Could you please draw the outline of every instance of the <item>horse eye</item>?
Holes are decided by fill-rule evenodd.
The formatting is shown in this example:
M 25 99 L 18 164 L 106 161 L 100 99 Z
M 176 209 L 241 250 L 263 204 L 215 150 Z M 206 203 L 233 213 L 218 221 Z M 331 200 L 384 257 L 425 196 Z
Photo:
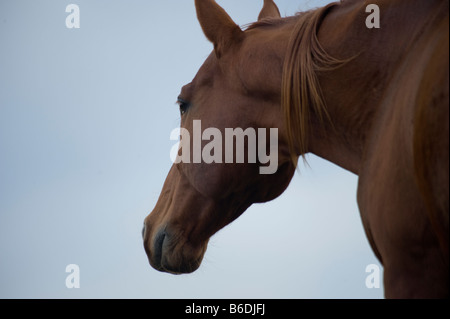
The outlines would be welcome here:
M 186 112 L 189 107 L 190 103 L 186 101 L 179 97 L 178 96 L 177 103 L 179 106 L 181 116 L 182 115 L 186 113 Z

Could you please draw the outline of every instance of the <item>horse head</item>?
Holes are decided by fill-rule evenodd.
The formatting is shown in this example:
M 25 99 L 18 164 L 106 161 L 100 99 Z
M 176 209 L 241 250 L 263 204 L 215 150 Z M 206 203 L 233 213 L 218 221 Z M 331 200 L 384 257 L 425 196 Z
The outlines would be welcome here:
M 263 8 L 258 18 L 262 28 L 248 28 L 244 32 L 214 0 L 195 0 L 198 19 L 205 35 L 214 44 L 214 49 L 204 63 L 191 83 L 184 86 L 178 98 L 181 116 L 181 130 L 188 133 L 181 138 L 180 145 L 184 160 L 176 161 L 170 170 L 155 208 L 145 220 L 143 233 L 145 249 L 151 265 L 158 270 L 176 274 L 193 272 L 199 267 L 211 236 L 237 218 L 253 203 L 267 202 L 279 196 L 287 187 L 295 170 L 290 154 L 280 106 L 282 73 L 284 54 L 290 34 L 267 30 L 263 27 L 281 20 L 277 6 L 270 0 L 265 0 Z M 232 154 L 234 162 L 196 160 L 210 139 L 227 136 L 226 130 L 232 128 L 249 129 L 259 133 L 273 128 L 277 128 L 276 153 L 276 169 L 268 174 L 262 174 L 260 168 L 266 164 L 250 154 L 252 138 L 246 136 L 248 143 L 244 145 L 245 161 L 236 163 L 237 154 Z M 209 128 L 209 135 L 202 131 L 202 141 L 195 141 L 196 125 L 200 120 L 202 128 Z M 221 143 L 214 151 L 222 154 L 226 152 L 226 143 Z M 259 147 L 264 146 L 260 142 L 259 134 L 257 138 Z

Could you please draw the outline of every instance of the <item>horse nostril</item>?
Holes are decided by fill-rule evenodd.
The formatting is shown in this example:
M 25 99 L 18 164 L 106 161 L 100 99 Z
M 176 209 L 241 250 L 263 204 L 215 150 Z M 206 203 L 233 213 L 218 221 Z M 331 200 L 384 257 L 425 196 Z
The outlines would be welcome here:
M 154 260 L 157 264 L 161 265 L 162 257 L 163 245 L 167 234 L 165 230 L 160 230 L 162 231 L 159 231 L 154 240 Z
M 144 224 L 142 230 L 142 238 L 144 241 L 146 228 L 145 223 Z

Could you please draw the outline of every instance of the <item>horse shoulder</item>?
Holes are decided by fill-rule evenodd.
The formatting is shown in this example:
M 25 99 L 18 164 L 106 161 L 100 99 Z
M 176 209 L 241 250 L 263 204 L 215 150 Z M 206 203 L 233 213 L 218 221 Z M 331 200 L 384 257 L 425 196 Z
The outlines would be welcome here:
M 427 46 L 430 50 L 429 58 L 418 91 L 414 122 L 414 164 L 416 180 L 422 196 L 426 205 L 429 219 L 440 242 L 443 250 L 447 252 L 447 264 L 449 244 L 448 236 L 449 232 L 449 105 L 449 20 L 448 16 L 437 26 L 429 41 Z
M 448 59 L 448 13 L 437 28 L 421 37 L 398 66 L 382 98 L 376 120 L 373 125 L 366 149 L 364 164 L 360 174 L 358 197 L 362 220 L 370 241 L 377 255 L 380 255 L 385 266 L 385 286 L 390 294 L 408 296 L 412 293 L 422 293 L 427 296 L 448 294 L 448 285 L 442 283 L 440 278 L 448 277 L 448 250 L 442 249 L 448 242 L 448 183 L 449 161 L 448 153 L 449 139 L 449 103 L 448 86 L 449 82 Z M 413 283 L 408 283 L 408 279 L 415 274 L 423 274 Z M 422 291 L 413 285 L 435 288 L 429 291 Z M 426 265 L 434 275 L 424 274 L 422 270 Z

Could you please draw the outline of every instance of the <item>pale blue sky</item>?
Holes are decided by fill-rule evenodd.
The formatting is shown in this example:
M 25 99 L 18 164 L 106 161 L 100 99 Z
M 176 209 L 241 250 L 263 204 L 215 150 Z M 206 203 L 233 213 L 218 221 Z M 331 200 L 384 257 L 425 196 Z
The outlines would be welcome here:
M 169 134 L 179 123 L 179 115 L 175 101 L 181 87 L 192 79 L 212 48 L 202 33 L 195 16 L 194 1 L 102 0 L 55 1 L 47 0 L 0 0 L 0 298 L 381 298 L 383 289 L 366 289 L 366 265 L 378 262 L 371 250 L 363 231 L 356 203 L 356 176 L 313 156 L 309 156 L 310 168 L 302 168 L 301 176 L 297 174 L 286 192 L 279 198 L 267 204 L 253 206 L 242 216 L 211 239 L 203 264 L 195 274 L 176 276 L 157 272 L 149 266 L 143 247 L 140 233 L 143 220 L 154 206 L 171 163 L 169 153 L 174 143 Z M 256 21 L 263 0 L 220 0 L 221 4 L 239 25 Z M 297 11 L 322 5 L 329 1 L 277 0 L 282 15 L 292 15 Z M 81 29 L 65 28 L 65 6 L 71 3 L 79 4 L 81 14 Z M 65 284 L 67 264 L 80 265 L 81 289 L 67 289 Z

